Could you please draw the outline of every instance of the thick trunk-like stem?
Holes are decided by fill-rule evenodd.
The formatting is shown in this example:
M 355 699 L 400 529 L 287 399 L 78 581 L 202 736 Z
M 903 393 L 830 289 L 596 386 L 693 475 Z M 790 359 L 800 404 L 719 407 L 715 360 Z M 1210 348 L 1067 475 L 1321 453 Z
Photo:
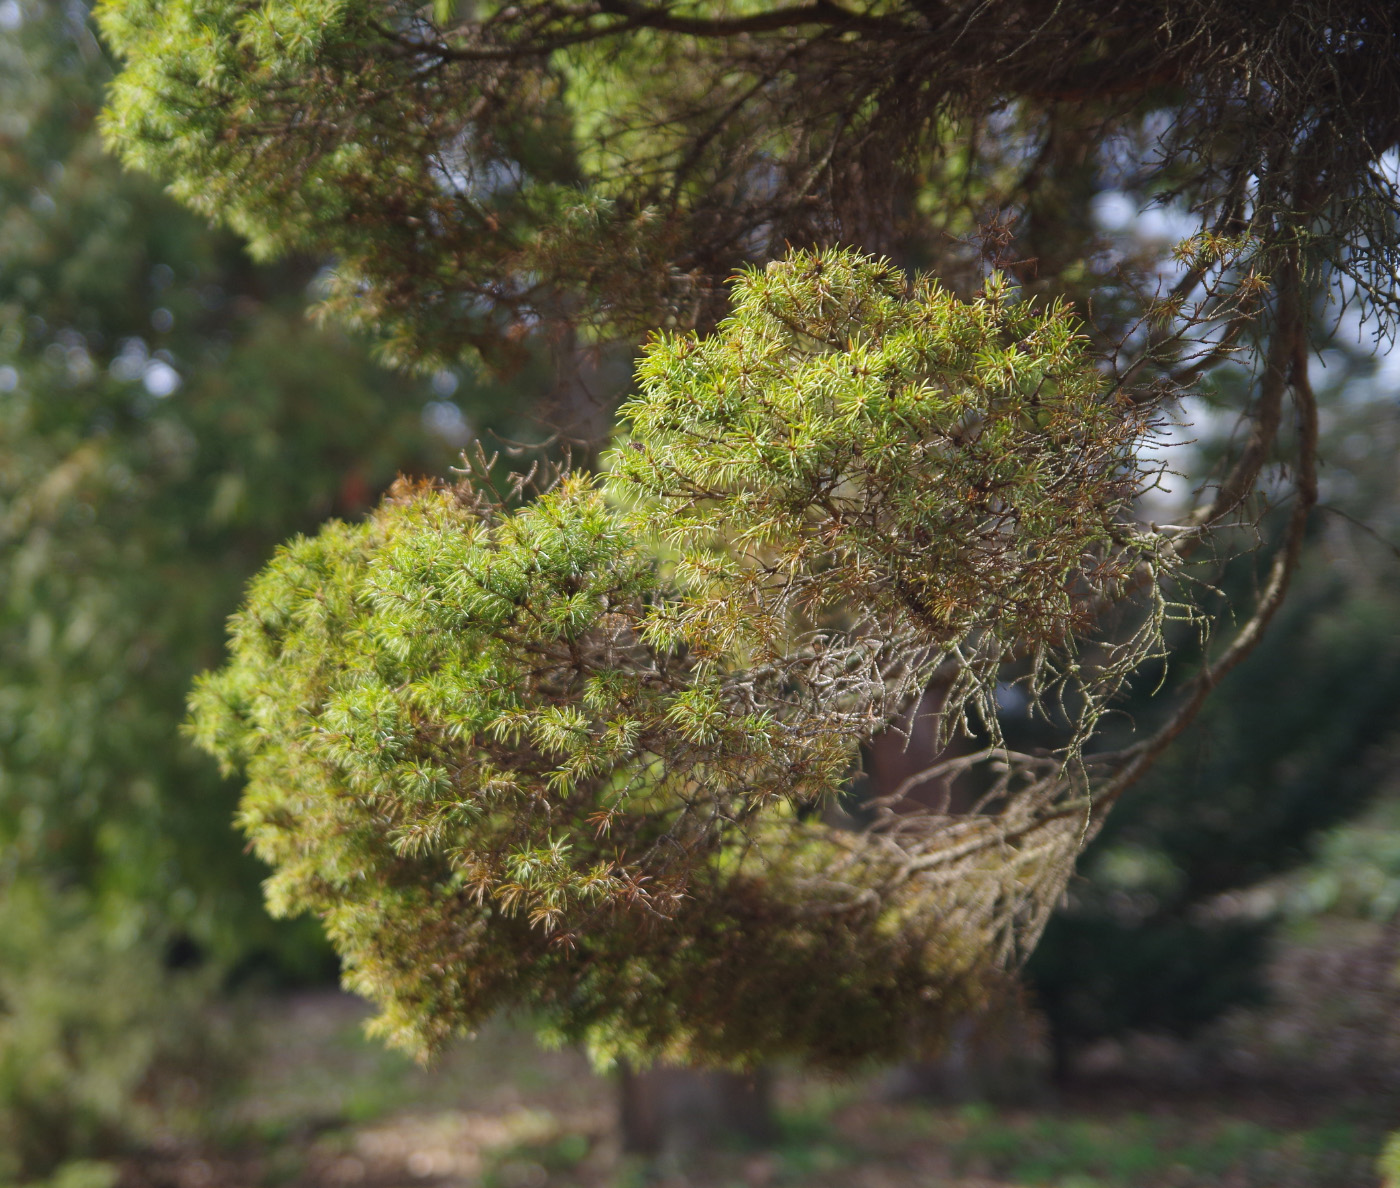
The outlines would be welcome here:
M 619 1072 L 621 1138 L 624 1153 L 664 1159 L 685 1159 L 718 1147 L 772 1142 L 776 1134 L 771 1075 L 765 1068 L 745 1074 L 687 1068 L 659 1067 L 637 1072 L 624 1065 Z

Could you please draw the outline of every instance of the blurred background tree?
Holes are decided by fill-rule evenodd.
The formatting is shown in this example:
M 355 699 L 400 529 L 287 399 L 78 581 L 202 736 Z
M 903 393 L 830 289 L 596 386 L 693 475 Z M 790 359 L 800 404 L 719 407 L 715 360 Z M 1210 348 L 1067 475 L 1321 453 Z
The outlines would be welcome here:
M 113 69 L 80 4 L 0 2 L 0 929 L 6 940 L 0 1012 L 0 1148 L 17 1152 L 0 1177 L 32 1172 L 122 1130 L 143 1080 L 178 1040 L 174 1004 L 191 996 L 167 975 L 189 968 L 206 990 L 231 977 L 326 978 L 335 966 L 316 928 L 272 922 L 260 908 L 261 866 L 241 851 L 229 828 L 237 793 L 178 734 L 191 678 L 221 655 L 224 623 L 249 577 L 288 535 L 367 509 L 398 472 L 443 474 L 473 432 L 530 431 L 528 398 L 509 386 L 460 385 L 457 373 L 403 379 L 373 364 L 364 346 L 306 319 L 319 277 L 312 259 L 255 266 L 236 237 L 211 228 L 105 154 L 93 125 Z M 527 393 L 538 388 L 537 369 L 517 376 Z M 60 1036 L 78 1036 L 64 1059 Z
M 1383 827 L 1389 811 L 1374 800 L 1392 786 L 1392 756 L 1400 725 L 1400 555 L 1393 544 L 1400 508 L 1393 464 L 1400 429 L 1386 362 L 1340 333 L 1313 362 L 1325 415 L 1323 513 L 1316 518 L 1291 599 L 1259 649 L 1228 678 L 1197 720 L 1112 816 L 1083 859 L 1064 908 L 1054 917 L 1027 971 L 1048 1019 L 1057 1069 L 1067 1075 L 1074 1054 L 1097 1041 L 1143 1032 L 1190 1037 L 1234 1008 L 1266 1000 L 1265 972 L 1280 927 L 1299 914 L 1339 908 L 1381 919 L 1393 911 L 1393 832 Z M 1193 453 L 1197 466 L 1220 446 L 1209 429 L 1213 409 L 1230 408 L 1234 393 L 1209 394 L 1195 415 L 1206 426 Z M 1217 585 L 1234 596 L 1260 578 L 1247 556 L 1223 565 Z M 1151 690 L 1142 690 L 1122 708 L 1138 724 L 1153 720 Z M 1370 811 L 1371 828 L 1337 832 L 1341 823 Z M 1193 675 L 1190 663 L 1173 663 L 1165 679 L 1179 683 Z M 1315 875 L 1296 874 L 1285 892 L 1266 889 L 1313 862 Z

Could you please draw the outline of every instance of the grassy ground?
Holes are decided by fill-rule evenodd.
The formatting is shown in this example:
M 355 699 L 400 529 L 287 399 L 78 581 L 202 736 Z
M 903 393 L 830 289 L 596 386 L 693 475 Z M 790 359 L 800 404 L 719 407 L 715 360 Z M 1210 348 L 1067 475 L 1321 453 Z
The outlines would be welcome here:
M 1102 1073 L 1032 1107 L 998 1108 L 983 1104 L 918 1104 L 887 1101 L 880 1078 L 834 1084 L 789 1075 L 780 1082 L 782 1138 L 771 1150 L 719 1150 L 686 1167 L 646 1165 L 620 1158 L 615 1137 L 613 1087 L 573 1052 L 543 1052 L 521 1031 L 496 1026 L 426 1071 L 362 1038 L 362 1006 L 340 995 L 325 993 L 265 1001 L 247 1038 L 248 1078 L 229 1090 L 198 1144 L 172 1136 L 91 1183 L 98 1188 L 246 1188 L 783 1188 L 1032 1188 L 1358 1188 L 1377 1183 L 1373 1165 L 1384 1134 L 1400 1117 L 1400 1102 L 1392 1092 L 1367 1091 L 1353 1083 L 1257 1078 L 1226 1083 L 1208 1076 L 1178 1087 Z

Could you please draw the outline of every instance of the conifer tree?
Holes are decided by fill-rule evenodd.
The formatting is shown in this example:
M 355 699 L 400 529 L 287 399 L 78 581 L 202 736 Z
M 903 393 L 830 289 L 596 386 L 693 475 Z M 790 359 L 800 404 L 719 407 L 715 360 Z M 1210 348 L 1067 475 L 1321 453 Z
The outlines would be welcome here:
M 322 911 L 396 1036 L 420 1044 L 472 1019 L 493 988 L 473 981 L 554 936 L 528 980 L 559 1027 L 608 1051 L 678 1052 L 744 1061 L 766 1049 L 706 1022 L 703 980 L 647 963 L 642 939 L 609 940 L 619 897 L 711 941 L 719 908 L 679 925 L 708 886 L 802 887 L 840 862 L 810 855 L 870 834 L 811 823 L 843 781 L 851 745 L 890 724 L 925 681 L 938 685 L 940 737 L 964 731 L 986 746 L 942 763 L 872 806 L 880 840 L 850 859 L 868 873 L 893 853 L 901 888 L 938 886 L 945 907 L 904 911 L 853 875 L 870 941 L 960 922 L 932 950 L 960 954 L 920 1001 L 951 1002 L 1034 936 L 1070 859 L 1255 645 L 1283 602 L 1317 497 L 1317 410 L 1306 367 L 1328 288 L 1392 333 L 1399 219 L 1390 157 L 1400 139 L 1396 11 L 1380 0 L 1274 6 L 1200 3 L 781 5 L 609 1 L 482 6 L 400 1 L 107 0 L 102 27 L 126 62 L 105 120 L 117 151 L 270 255 L 304 249 L 338 258 L 326 311 L 379 334 L 390 359 L 421 367 L 464 358 L 505 366 L 531 328 L 624 341 L 659 326 L 701 333 L 654 344 L 603 496 L 575 477 L 519 512 L 476 491 L 404 493 L 363 528 L 334 528 L 275 563 L 238 627 L 235 663 L 199 694 L 204 741 L 253 774 L 248 824 L 278 868 L 283 905 Z M 1154 731 L 1111 754 L 1085 746 L 1133 662 L 1153 653 L 1180 587 L 1164 582 L 1285 488 L 1290 502 L 1258 586 Z M 1141 446 L 1155 412 L 1242 361 L 1253 371 L 1237 438 L 1197 501 L 1167 526 L 1138 528 L 1126 508 L 1145 482 Z M 408 692 L 456 633 L 495 657 L 495 615 L 512 626 L 506 648 L 543 649 L 565 668 L 521 667 L 525 705 L 442 721 L 461 688 Z M 1171 203 L 1197 221 L 1174 255 L 1113 251 L 1086 213 L 1107 179 L 1133 198 Z M 935 265 L 958 299 L 915 283 L 904 305 L 889 266 L 819 250 L 743 280 L 733 320 L 722 325 L 733 268 L 779 257 L 787 244 L 860 246 Z M 1016 755 L 1003 745 L 992 708 L 997 677 L 1020 676 L 1058 736 L 1046 753 Z M 409 540 L 447 540 L 511 586 L 477 596 L 466 578 L 395 586 Z M 573 631 L 623 651 L 637 689 L 596 684 Z M 605 857 L 578 823 L 512 838 L 564 792 L 621 857 Z M 1025 295 L 1080 298 L 1089 349 L 1051 305 L 1030 316 L 989 260 Z M 585 970 L 657 979 L 577 994 L 569 972 Z M 945 395 L 890 422 L 871 412 L 925 387 Z M 824 1018 L 816 1006 L 770 1033 L 777 1048 L 811 1049 L 796 1020 Z M 532 810 L 489 810 L 454 787 L 497 788 Z M 503 947 L 470 971 L 445 960 L 469 941 Z M 425 910 L 424 886 L 461 897 L 461 913 Z M 355 899 L 359 871 L 383 872 L 372 901 Z M 797 276 L 804 299 L 788 309 L 774 293 Z M 412 926 L 436 918 L 441 956 Z M 907 811 L 957 774 L 961 790 Z M 531 928 L 507 946 L 504 919 Z M 301 698 L 273 713 L 284 684 Z M 905 333 L 891 301 L 922 327 Z M 930 853 L 908 856 L 921 829 Z
M 1129 517 L 1150 420 L 1099 374 L 1068 311 L 1016 302 L 996 275 L 971 305 L 866 256 L 799 252 L 736 282 L 733 313 L 709 339 L 686 334 L 653 340 L 603 485 L 574 473 L 518 508 L 475 486 L 403 486 L 368 522 L 331 525 L 285 549 L 258 580 L 233 628 L 231 663 L 201 683 L 193 704 L 199 741 L 249 778 L 240 818 L 274 873 L 268 896 L 276 912 L 316 911 L 346 962 L 349 983 L 380 1004 L 379 1030 L 420 1052 L 506 1006 L 531 1007 L 554 1034 L 587 1041 L 598 1056 L 739 1063 L 789 1054 L 838 1065 L 936 1043 L 947 1020 L 977 1006 L 1040 929 L 1093 815 L 1080 752 L 1107 700 L 1160 639 L 1167 563 L 1157 534 L 1140 532 Z M 995 729 L 994 686 L 1005 664 L 1031 655 L 1028 693 L 1071 721 L 1060 752 L 1038 758 L 998 748 L 974 812 L 912 812 L 894 799 L 862 830 L 823 824 L 811 815 L 838 799 L 860 743 L 885 728 L 936 672 L 948 673 L 945 713 Z M 1099 607 L 1136 595 L 1139 624 L 1091 657 L 1076 648 Z

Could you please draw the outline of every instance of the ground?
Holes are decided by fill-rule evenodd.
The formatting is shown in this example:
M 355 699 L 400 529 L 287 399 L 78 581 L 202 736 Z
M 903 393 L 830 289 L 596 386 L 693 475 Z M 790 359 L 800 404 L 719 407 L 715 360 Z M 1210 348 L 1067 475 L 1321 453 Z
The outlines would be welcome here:
M 615 1140 L 613 1086 L 574 1051 L 543 1052 L 523 1030 L 503 1022 L 425 1070 L 362 1037 L 363 1005 L 331 991 L 260 997 L 234 1022 L 247 1072 L 229 1085 L 196 1139 L 175 1129 L 117 1165 L 119 1188 L 637 1188 L 1033 1188 L 1360 1188 L 1376 1184 L 1375 1161 L 1384 1133 L 1400 1124 L 1400 1084 L 1385 1072 L 1389 1054 L 1370 1011 L 1394 1012 L 1390 1000 L 1329 1015 L 1322 1033 L 1297 1022 L 1301 1009 L 1321 1016 L 1336 997 L 1327 985 L 1357 987 L 1361 966 L 1298 948 L 1280 964 L 1281 1002 L 1269 1016 L 1240 1019 L 1220 1035 L 1209 1059 L 1199 1048 L 1148 1042 L 1094 1052 L 1076 1083 L 1056 1091 L 1043 1087 L 1019 1104 L 896 1101 L 889 1072 L 833 1083 L 787 1070 L 780 1075 L 782 1138 L 771 1150 L 721 1150 L 689 1166 L 647 1165 L 620 1157 Z M 1348 1035 L 1362 1037 L 1343 1061 Z

